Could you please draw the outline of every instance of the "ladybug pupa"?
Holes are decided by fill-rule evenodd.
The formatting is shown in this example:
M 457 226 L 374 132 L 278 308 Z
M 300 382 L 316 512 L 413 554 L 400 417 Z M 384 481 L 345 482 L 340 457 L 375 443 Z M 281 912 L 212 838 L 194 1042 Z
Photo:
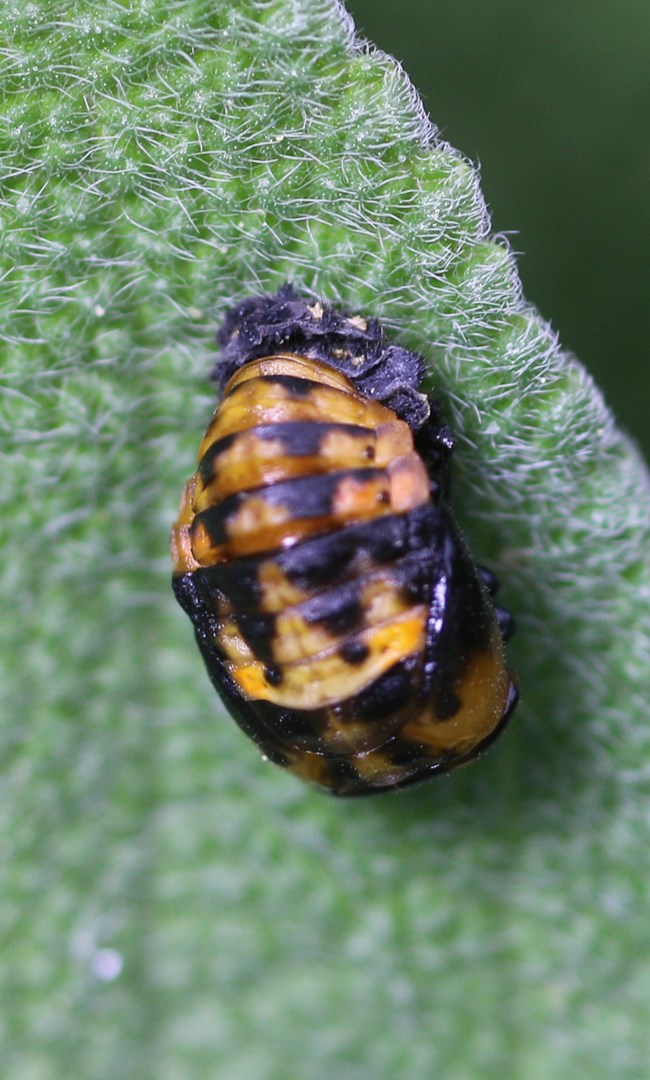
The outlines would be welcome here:
M 453 440 L 436 404 L 419 391 L 424 368 L 420 356 L 387 341 L 380 323 L 301 296 L 288 284 L 272 296 L 252 296 L 228 313 L 218 336 L 220 351 L 214 374 L 221 398 L 198 450 L 198 468 L 186 485 L 172 534 L 173 586 L 176 597 L 189 616 L 211 680 L 234 719 L 268 759 L 337 796 L 367 795 L 405 787 L 448 771 L 474 758 L 501 733 L 517 701 L 516 685 L 505 663 L 504 646 L 512 625 L 508 614 L 494 606 L 495 579 L 473 562 L 448 507 L 448 474 Z

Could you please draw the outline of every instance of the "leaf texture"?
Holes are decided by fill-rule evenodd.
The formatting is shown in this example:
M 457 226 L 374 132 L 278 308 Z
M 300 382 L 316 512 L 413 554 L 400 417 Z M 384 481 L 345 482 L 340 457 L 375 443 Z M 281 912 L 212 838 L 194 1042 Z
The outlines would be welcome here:
M 647 890 L 650 658 L 650 490 L 646 469 L 581 366 L 562 351 L 552 331 L 522 299 L 512 254 L 491 232 L 475 170 L 437 135 L 400 66 L 357 40 L 345 11 L 331 0 L 146 0 L 43 2 L 3 5 L 1 27 L 0 189 L 3 220 L 0 421 L 4 618 L 0 625 L 3 857 L 0 1031 L 7 1077 L 56 1078 L 347 1080 L 588 1077 L 637 1080 L 650 1058 Z M 497 572 L 518 628 L 511 651 L 523 698 L 508 735 L 478 764 L 416 792 L 356 805 L 328 801 L 261 761 L 216 703 L 168 585 L 167 532 L 213 401 L 207 377 L 217 323 L 230 302 L 286 281 L 386 321 L 396 339 L 420 350 L 457 437 L 454 504 L 477 557 Z

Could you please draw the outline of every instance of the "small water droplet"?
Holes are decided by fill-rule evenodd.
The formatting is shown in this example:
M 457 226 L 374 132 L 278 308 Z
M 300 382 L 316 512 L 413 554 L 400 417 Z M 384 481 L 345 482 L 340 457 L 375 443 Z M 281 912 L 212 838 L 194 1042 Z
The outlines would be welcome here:
M 117 950 L 110 948 L 101 948 L 96 951 L 91 961 L 91 970 L 97 979 L 104 982 L 110 982 L 117 978 L 121 973 L 123 966 L 123 959 L 121 955 Z

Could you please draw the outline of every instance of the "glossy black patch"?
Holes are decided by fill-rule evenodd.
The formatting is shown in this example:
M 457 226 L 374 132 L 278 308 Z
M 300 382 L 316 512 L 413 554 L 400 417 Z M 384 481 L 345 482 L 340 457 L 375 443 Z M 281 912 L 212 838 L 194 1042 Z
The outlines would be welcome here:
M 310 710 L 287 709 L 265 700 L 250 702 L 251 708 L 258 720 L 269 733 L 283 745 L 290 747 L 302 747 L 314 752 L 326 752 L 327 746 L 325 735 L 329 720 L 327 709 L 323 708 Z
M 358 571 L 359 566 L 386 566 L 410 552 L 430 548 L 434 543 L 439 527 L 439 515 L 434 507 L 425 505 L 402 515 L 384 515 L 358 525 L 351 525 L 342 530 L 309 539 L 277 555 L 277 564 L 296 587 L 308 591 L 335 584 Z
M 357 710 L 360 716 L 368 720 L 378 721 L 403 709 L 410 704 L 413 698 L 413 681 L 407 663 L 401 661 L 394 665 L 386 672 L 377 679 L 357 697 Z
M 358 771 L 353 765 L 343 757 L 327 759 L 327 773 L 330 786 L 333 792 L 345 792 L 346 795 L 355 794 L 358 789 L 366 786 L 362 780 Z
M 268 665 L 264 669 L 264 677 L 267 683 L 273 687 L 277 687 L 281 685 L 283 680 L 283 675 L 280 667 Z
M 298 376 L 286 374 L 275 374 L 262 375 L 258 377 L 263 383 L 279 385 L 283 387 L 288 393 L 290 397 L 298 399 L 307 397 L 316 390 L 321 389 L 321 384 Z
M 371 468 L 352 468 L 306 477 L 301 477 L 277 483 L 271 487 L 240 496 L 242 502 L 251 494 L 257 494 L 270 506 L 286 507 L 295 518 L 303 518 L 323 516 L 332 513 L 334 501 L 340 485 L 345 482 L 364 484 L 384 476 L 383 470 Z
M 480 652 L 491 652 L 495 618 L 494 609 L 489 605 L 487 590 L 475 569 L 464 545 L 449 522 L 444 538 L 430 609 L 423 690 L 432 697 L 437 715 L 442 719 L 448 719 L 455 715 L 460 705 L 457 689 L 469 661 Z
M 360 602 L 358 581 L 354 580 L 343 585 L 327 590 L 300 604 L 296 610 L 308 624 L 321 626 L 333 635 L 340 635 L 359 626 L 363 618 L 363 610 Z
M 273 660 L 273 643 L 276 632 L 276 622 L 277 616 L 273 614 L 263 614 L 239 611 L 236 617 L 236 621 L 242 637 L 251 649 L 257 659 L 267 664 L 271 664 Z
M 495 608 L 500 631 L 505 642 L 508 642 L 512 636 L 515 630 L 515 624 L 513 616 L 508 611 L 498 606 Z
M 441 721 L 451 720 L 459 711 L 461 707 L 461 701 L 454 689 L 449 678 L 444 675 L 438 679 L 434 678 L 432 681 L 432 693 L 435 711 L 437 719 Z
M 346 663 L 352 666 L 358 666 L 364 663 L 368 657 L 370 653 L 368 646 L 363 642 L 353 638 L 343 643 L 339 649 L 339 654 Z
M 419 768 L 425 761 L 428 768 L 431 761 L 426 748 L 421 742 L 411 740 L 398 735 L 385 747 L 391 763 L 402 768 L 409 767 Z
M 392 565 L 391 570 L 399 596 L 406 605 L 429 603 L 431 598 L 432 580 L 438 566 L 438 559 L 436 553 L 430 550 L 426 550 L 412 553 Z
M 230 602 L 237 612 L 258 611 L 263 598 L 263 590 L 259 578 L 260 565 L 267 560 L 267 555 L 236 559 L 235 561 L 219 563 L 196 571 L 194 576 L 201 575 L 205 580 L 207 588 L 219 590 Z
M 211 600 L 211 591 L 209 587 L 206 589 L 200 572 L 196 572 L 175 576 L 172 580 L 173 591 L 178 602 L 192 620 L 197 634 L 201 633 L 213 636 L 216 629 L 216 621 L 213 616 Z
M 304 420 L 306 421 L 287 421 L 246 429 L 246 434 L 252 433 L 256 438 L 267 441 L 280 442 L 286 455 L 296 457 L 313 457 L 319 453 L 326 437 L 339 435 L 360 440 L 367 440 L 373 433 L 368 429 L 354 424 L 332 423 Z

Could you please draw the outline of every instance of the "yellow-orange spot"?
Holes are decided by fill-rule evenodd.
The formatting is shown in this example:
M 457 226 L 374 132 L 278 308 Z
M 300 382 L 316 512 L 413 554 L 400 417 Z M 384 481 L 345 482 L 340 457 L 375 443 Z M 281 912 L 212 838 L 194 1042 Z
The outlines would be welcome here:
M 263 424 L 297 421 L 321 421 L 325 418 L 336 418 L 336 422 L 353 424 L 371 428 L 391 415 L 383 407 L 358 395 L 353 395 L 332 386 L 319 384 L 303 396 L 293 395 L 290 389 L 280 383 L 246 380 L 232 396 L 224 400 L 214 416 L 199 449 L 199 461 L 216 439 Z
M 376 429 L 376 464 L 385 466 L 398 457 L 412 452 L 414 448 L 411 430 L 405 422 L 395 419 L 379 424 Z
M 366 782 L 371 787 L 376 786 L 389 788 L 404 779 L 407 774 L 403 765 L 392 763 L 388 755 L 380 748 L 373 748 L 373 752 L 362 751 L 351 756 L 350 761 L 358 773 L 362 781 Z
M 260 611 L 264 613 L 275 613 L 280 612 L 307 599 L 310 594 L 292 584 L 274 560 L 265 560 L 258 568 L 258 580 L 262 594 L 259 606 Z
M 190 534 L 190 528 L 193 517 L 193 502 L 196 478 L 193 476 L 187 481 L 182 494 L 178 517 L 171 530 L 170 543 L 174 575 L 179 575 L 196 570 L 199 565 L 193 554 Z
M 214 465 L 213 476 L 204 484 L 199 473 L 194 501 L 195 512 L 199 512 L 234 493 L 306 476 L 314 476 L 341 469 L 382 465 L 388 462 L 376 461 L 374 432 L 368 429 L 366 435 L 356 436 L 342 430 L 332 430 L 323 435 L 316 454 L 310 455 L 287 455 L 282 439 L 259 439 L 252 430 L 239 432 L 230 446 L 220 454 Z
M 376 464 L 375 441 L 374 431 L 368 430 L 362 437 L 338 430 L 332 430 L 323 435 L 319 448 L 319 460 L 325 464 L 328 470 L 362 467 Z
M 255 660 L 254 654 L 243 638 L 234 619 L 230 618 L 222 621 L 217 630 L 216 637 L 217 643 L 226 655 L 227 660 L 235 664 L 249 663 Z
M 200 519 L 195 518 L 191 529 L 192 551 L 197 562 L 202 566 L 209 566 L 225 560 L 233 555 L 244 555 L 260 551 L 275 546 L 275 536 L 284 534 L 290 514 L 285 506 L 270 504 L 258 496 L 252 495 L 245 499 L 236 512 L 226 520 L 226 530 L 229 540 L 220 544 L 214 544 L 208 530 Z
M 500 722 L 504 714 L 510 691 L 511 679 L 505 667 L 502 646 L 495 640 L 494 651 L 477 653 L 471 660 L 455 689 L 461 703 L 456 715 L 446 720 L 438 721 L 432 711 L 428 713 L 424 711 L 404 729 L 404 735 L 414 742 L 422 742 L 431 757 L 443 757 L 449 754 L 460 757 L 466 755 L 487 738 Z
M 280 524 L 240 535 L 214 548 L 211 553 L 210 564 L 239 557 L 275 551 L 276 549 L 288 547 L 310 536 L 331 530 L 337 523 L 330 517 L 315 517 L 303 519 L 288 519 Z
M 360 775 L 359 788 L 365 783 L 368 790 L 374 787 L 389 788 L 405 778 L 405 769 L 403 765 L 391 763 L 380 747 L 385 740 L 382 733 L 381 742 L 367 747 L 356 753 L 351 750 L 347 753 L 335 744 L 337 750 L 346 756 L 347 760 Z M 289 748 L 290 763 L 289 769 L 295 775 L 306 781 L 340 793 L 348 785 L 345 781 L 341 783 L 339 777 L 334 783 L 328 767 L 328 757 L 318 753 L 302 750 L 292 753 Z
M 282 525 L 290 519 L 290 512 L 285 505 L 268 503 L 263 497 L 252 494 L 244 499 L 236 513 L 227 518 L 226 529 L 229 538 L 234 540 L 250 534 L 257 534 L 278 525 Z
M 370 475 L 366 478 L 344 477 L 337 486 L 332 501 L 333 514 L 341 523 L 369 518 L 390 512 L 389 499 L 389 490 L 386 476 L 383 473 L 379 475 Z
M 390 655 L 390 662 L 403 658 L 422 649 L 424 644 L 424 634 L 426 619 L 426 608 L 422 605 L 412 609 L 408 617 L 399 618 L 386 625 L 370 629 L 358 637 L 368 645 L 372 656 L 383 657 Z
M 288 606 L 274 608 L 278 612 L 273 648 L 274 663 L 285 664 L 314 656 L 344 642 L 348 635 L 326 630 L 322 625 L 307 622 L 295 607 Z M 360 595 L 360 622 L 358 631 L 368 630 L 381 624 L 387 624 L 402 617 L 415 606 L 397 590 L 389 570 L 374 575 L 372 582 L 366 585 Z
M 216 550 L 213 544 L 209 533 L 203 522 L 195 520 L 191 528 L 191 543 L 192 553 L 196 561 L 197 566 L 206 566 L 211 565 L 216 561 L 214 554 Z
M 283 445 L 280 439 L 272 440 L 259 439 L 252 431 L 245 431 L 238 434 L 234 441 L 215 461 L 213 475 L 206 484 L 199 480 L 195 497 L 195 512 L 199 512 L 211 506 L 232 494 L 273 483 L 287 477 L 281 463 L 287 459 L 283 457 Z M 293 475 L 303 475 L 299 471 Z M 297 465 L 302 464 L 298 458 Z
M 316 624 L 310 624 L 298 614 L 289 610 L 278 614 L 276 622 L 276 633 L 273 643 L 273 659 L 278 664 L 285 664 L 305 659 L 330 649 L 338 640 L 337 636 L 328 632 L 325 628 Z
M 412 606 L 408 599 L 404 597 L 396 587 L 389 569 L 371 577 L 361 590 L 360 601 L 364 611 L 364 620 L 367 625 L 375 625 L 401 616 Z
M 282 353 L 248 362 L 233 375 L 224 389 L 225 396 L 235 387 L 245 381 L 261 376 L 276 375 L 290 375 L 342 389 L 351 394 L 357 394 L 354 385 L 348 378 L 331 367 L 315 360 L 288 353 Z
M 233 669 L 232 675 L 243 695 L 248 699 L 269 701 L 286 708 L 305 709 L 319 708 L 343 700 L 358 693 L 398 661 L 423 650 L 427 609 L 419 607 L 410 616 L 383 627 L 369 630 L 358 635 L 358 640 L 368 647 L 368 656 L 359 665 L 351 665 L 335 650 L 330 650 L 317 656 L 282 667 L 282 682 L 276 687 L 266 681 L 263 664 L 258 662 Z
M 423 462 L 417 453 L 413 452 L 394 459 L 387 469 L 390 486 L 390 493 L 391 509 L 397 513 L 404 513 L 428 502 L 430 498 L 429 479 Z
M 319 754 L 303 750 L 292 753 L 289 747 L 288 752 L 290 760 L 289 771 L 294 775 L 305 781 L 322 787 L 326 789 L 332 787 L 331 781 L 328 769 L 328 759 Z

